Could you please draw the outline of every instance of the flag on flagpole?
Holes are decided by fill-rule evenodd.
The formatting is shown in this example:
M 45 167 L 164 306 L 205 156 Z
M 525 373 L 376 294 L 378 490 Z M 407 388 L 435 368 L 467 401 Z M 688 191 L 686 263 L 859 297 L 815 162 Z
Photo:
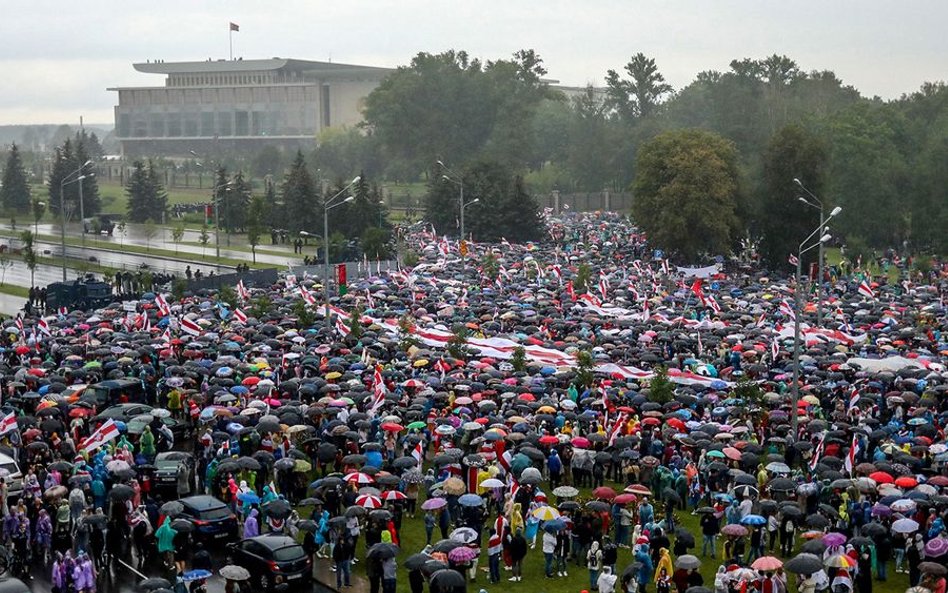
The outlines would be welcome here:
M 771 347 L 772 361 L 776 361 L 777 357 L 779 354 L 779 350 L 780 348 L 778 340 L 774 338 L 771 343 Z
M 229 30 L 235 32 L 239 32 L 239 25 L 235 23 L 231 22 L 229 24 Z
M 863 280 L 858 287 L 858 293 L 863 296 L 870 299 L 875 298 L 875 294 L 871 287 L 866 280 Z
M 825 432 L 824 432 L 819 442 L 814 450 L 813 455 L 809 463 L 809 465 L 811 472 L 815 471 L 816 467 L 819 463 L 823 455 L 823 451 L 825 442 Z M 798 413 L 798 411 L 794 411 L 794 413 Z
M 10 412 L 3 417 L 0 421 L 0 435 L 2 435 L 17 429 L 18 428 L 16 416 L 14 412 Z
M 860 394 L 857 388 L 854 387 L 851 392 L 849 399 L 847 408 L 847 412 L 851 410 L 857 404 L 860 399 Z
M 799 260 L 796 255 L 790 254 L 788 260 L 788 261 L 791 265 L 796 266 L 799 264 Z
M 567 281 L 567 291 L 571 300 L 571 301 L 575 302 L 576 301 L 576 297 L 574 289 L 572 280 Z
M 48 322 L 44 318 L 40 318 L 37 322 L 37 326 L 40 332 L 48 336 L 52 336 Z
M 79 447 L 80 451 L 87 452 L 93 450 L 102 446 L 118 437 L 119 433 L 119 429 L 114 420 L 109 419 L 87 438 L 82 441 Z
M 250 294 L 244 285 L 241 278 L 237 284 L 237 292 L 238 296 L 242 301 L 246 301 L 250 299 Z
M 855 461 L 859 450 L 859 442 L 855 434 L 853 435 L 850 448 L 845 460 L 844 461 L 844 466 L 847 472 L 851 475 L 853 475 L 855 465 Z
M 703 292 L 702 281 L 700 278 L 695 280 L 691 287 L 692 291 L 697 297 L 703 306 L 706 302 L 706 298 Z
M 375 412 L 385 400 L 386 389 L 381 370 L 381 365 L 376 365 L 373 377 L 373 401 L 368 413 L 373 416 Z
M 163 296 L 160 293 L 155 295 L 155 304 L 162 316 L 168 316 L 170 313 L 170 308 L 167 302 Z
M 420 467 L 423 462 L 425 453 L 423 447 L 422 442 L 419 441 L 416 445 L 414 449 L 412 450 L 411 455 L 416 461 Z
M 779 309 L 782 314 L 791 320 L 795 320 L 796 318 L 795 312 L 792 306 L 785 300 L 781 301 Z
M 233 312 L 233 316 L 236 321 L 245 325 L 248 319 L 246 314 L 239 308 L 235 308 Z

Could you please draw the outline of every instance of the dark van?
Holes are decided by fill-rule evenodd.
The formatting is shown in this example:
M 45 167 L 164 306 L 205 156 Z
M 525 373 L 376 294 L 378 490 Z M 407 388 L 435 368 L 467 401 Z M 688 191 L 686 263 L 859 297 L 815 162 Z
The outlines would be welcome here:
M 114 405 L 120 403 L 144 403 L 146 399 L 146 395 L 140 380 L 121 379 L 119 380 L 109 380 L 94 384 L 87 387 L 87 391 L 94 393 L 97 405 L 100 409 L 104 407 Z

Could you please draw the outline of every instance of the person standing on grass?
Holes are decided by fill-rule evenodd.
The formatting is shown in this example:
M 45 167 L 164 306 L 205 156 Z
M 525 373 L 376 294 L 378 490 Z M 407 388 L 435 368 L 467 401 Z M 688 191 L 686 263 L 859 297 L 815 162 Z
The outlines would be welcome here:
M 587 566 L 589 573 L 590 591 L 596 591 L 598 578 L 603 565 L 603 556 L 599 542 L 594 540 L 591 545 L 586 557 Z
M 513 536 L 509 537 L 508 548 L 511 559 L 512 570 L 513 576 L 507 579 L 512 582 L 518 582 L 522 581 L 522 566 L 523 560 L 527 553 L 527 542 L 522 533 L 522 529 L 518 529 Z
M 545 574 L 546 578 L 552 578 L 555 559 L 555 554 L 557 543 L 557 536 L 549 530 L 545 529 L 542 538 L 542 551 L 544 555 L 545 565 Z

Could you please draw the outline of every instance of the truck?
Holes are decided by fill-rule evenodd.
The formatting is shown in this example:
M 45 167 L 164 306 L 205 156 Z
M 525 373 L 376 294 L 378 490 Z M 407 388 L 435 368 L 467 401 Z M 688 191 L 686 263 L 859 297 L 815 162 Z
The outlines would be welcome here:
M 83 219 L 83 233 L 102 234 L 107 234 L 108 236 L 112 236 L 116 225 L 107 214 Z
M 62 307 L 70 309 L 93 309 L 107 306 L 113 299 L 111 286 L 107 283 L 91 279 L 84 279 L 72 281 L 51 283 L 47 287 L 47 306 L 52 310 L 57 310 Z

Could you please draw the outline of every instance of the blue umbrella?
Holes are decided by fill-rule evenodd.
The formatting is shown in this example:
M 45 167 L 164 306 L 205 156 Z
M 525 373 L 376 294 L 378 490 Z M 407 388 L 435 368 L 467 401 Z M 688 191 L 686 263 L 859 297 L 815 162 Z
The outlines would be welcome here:
M 551 520 L 547 521 L 543 524 L 543 529 L 548 532 L 558 532 L 566 527 L 565 521 L 561 518 Z
M 458 501 L 462 506 L 473 507 L 481 506 L 483 503 L 483 499 L 478 495 L 469 493 L 461 496 Z
M 749 514 L 741 519 L 740 523 L 744 525 L 757 526 L 761 526 L 767 524 L 767 519 L 764 517 L 759 515 Z
M 187 582 L 195 581 L 200 580 L 204 580 L 209 578 L 213 575 L 210 571 L 202 569 L 195 569 L 186 572 L 180 577 L 182 581 Z
M 260 503 L 261 499 L 256 493 L 252 492 L 243 492 L 238 495 L 238 500 L 244 503 L 249 504 L 256 504 Z

